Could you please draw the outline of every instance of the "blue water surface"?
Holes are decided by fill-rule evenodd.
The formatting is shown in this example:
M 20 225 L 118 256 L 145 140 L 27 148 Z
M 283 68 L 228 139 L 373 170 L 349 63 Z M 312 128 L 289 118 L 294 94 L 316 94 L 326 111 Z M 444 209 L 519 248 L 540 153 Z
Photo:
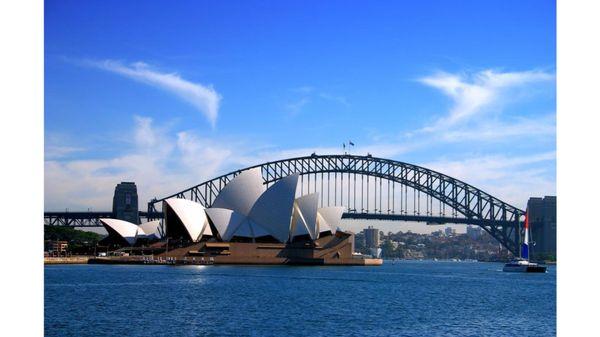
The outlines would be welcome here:
M 556 269 L 552 265 L 546 274 L 503 273 L 502 264 L 464 262 L 404 261 L 394 263 L 388 261 L 379 267 L 223 266 L 170 266 L 50 265 L 45 267 L 45 336 L 345 336 L 552 336 L 556 334 Z

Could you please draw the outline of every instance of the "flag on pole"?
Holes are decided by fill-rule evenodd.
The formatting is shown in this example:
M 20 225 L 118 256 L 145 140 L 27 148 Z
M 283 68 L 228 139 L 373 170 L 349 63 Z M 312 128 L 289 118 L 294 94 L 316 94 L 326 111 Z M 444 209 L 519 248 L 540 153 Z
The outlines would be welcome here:
M 529 258 L 529 217 L 527 213 L 525 215 L 524 234 L 524 238 L 523 242 L 521 246 L 521 257 L 524 259 L 528 260 Z

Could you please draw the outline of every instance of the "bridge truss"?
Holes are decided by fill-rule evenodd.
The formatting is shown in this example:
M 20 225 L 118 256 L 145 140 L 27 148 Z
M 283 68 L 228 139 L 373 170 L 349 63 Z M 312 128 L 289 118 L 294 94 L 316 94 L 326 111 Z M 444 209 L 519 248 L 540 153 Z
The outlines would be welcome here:
M 300 174 L 298 196 L 318 192 L 320 207 L 333 206 L 343 206 L 347 210 L 342 217 L 352 219 L 418 221 L 434 224 L 455 223 L 478 225 L 496 239 L 513 254 L 518 255 L 522 232 L 522 222 L 525 212 L 465 182 L 426 168 L 402 162 L 368 156 L 346 155 L 314 155 L 269 162 L 229 173 L 161 199 L 153 199 L 148 204 L 148 219 L 159 215 L 163 200 L 174 197 L 188 199 L 210 207 L 218 194 L 230 180 L 243 171 L 258 167 L 262 172 L 264 183 L 267 187 L 282 178 L 294 174 Z
M 81 227 L 102 227 L 100 220 L 102 218 L 115 218 L 115 215 L 111 212 L 44 212 L 44 225 L 51 226 Z M 148 219 L 149 218 L 155 219 L 163 217 L 161 212 L 149 214 L 146 212 L 139 212 L 139 217 Z

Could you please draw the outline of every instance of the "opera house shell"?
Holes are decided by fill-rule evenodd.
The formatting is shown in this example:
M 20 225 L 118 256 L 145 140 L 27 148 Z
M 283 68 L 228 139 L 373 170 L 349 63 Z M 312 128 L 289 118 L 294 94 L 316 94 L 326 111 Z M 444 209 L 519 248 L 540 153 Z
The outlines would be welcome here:
M 155 222 L 137 225 L 114 219 L 101 219 L 110 236 L 116 237 L 125 245 L 135 246 L 141 239 L 163 240 L 167 245 L 165 255 L 184 259 L 209 258 L 220 263 L 247 263 L 270 264 L 293 263 L 322 264 L 349 264 L 342 261 L 352 259 L 353 245 L 353 236 L 338 229 L 343 211 L 343 207 L 318 207 L 319 195 L 315 193 L 297 197 L 298 175 L 291 175 L 280 179 L 266 189 L 259 167 L 241 172 L 225 186 L 217 196 L 210 208 L 205 208 L 200 204 L 186 199 L 170 198 L 163 202 L 164 221 L 162 226 Z
M 109 235 L 103 240 L 102 244 L 114 244 L 124 246 L 132 246 L 140 242 L 156 241 L 163 238 L 162 230 L 160 220 L 151 221 L 138 225 L 123 220 L 104 218 L 99 220 L 103 226 L 107 231 Z
M 259 169 L 252 169 L 241 173 L 226 185 L 216 198 L 211 207 L 206 209 L 198 203 L 183 199 L 170 198 L 165 201 L 163 205 L 165 220 L 166 236 L 173 239 L 195 242 L 199 242 L 206 238 L 212 238 L 216 241 L 229 242 L 243 242 L 286 243 L 301 240 L 316 240 L 321 236 L 335 234 L 343 211 L 342 207 L 318 208 L 318 194 L 311 194 L 296 198 L 296 189 L 298 182 L 298 175 L 293 175 L 282 178 L 266 189 Z

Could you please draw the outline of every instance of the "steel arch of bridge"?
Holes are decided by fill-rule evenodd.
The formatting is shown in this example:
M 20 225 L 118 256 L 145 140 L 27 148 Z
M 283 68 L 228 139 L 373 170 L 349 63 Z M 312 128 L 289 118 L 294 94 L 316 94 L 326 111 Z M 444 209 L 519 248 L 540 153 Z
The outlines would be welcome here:
M 452 223 L 473 224 L 481 227 L 514 254 L 518 255 L 521 236 L 521 221 L 525 212 L 469 184 L 454 178 L 426 168 L 398 161 L 367 156 L 347 155 L 314 155 L 264 163 L 229 173 L 161 199 L 154 199 L 148 203 L 148 214 L 156 214 L 158 205 L 164 200 L 173 197 L 193 200 L 209 208 L 223 187 L 239 173 L 257 167 L 261 169 L 264 181 L 267 186 L 282 178 L 292 174 L 299 174 L 302 179 L 301 186 L 305 187 L 304 176 L 308 181 L 306 191 L 300 194 L 311 193 L 310 177 L 313 176 L 314 192 L 321 192 L 321 207 L 331 205 L 330 194 L 330 183 L 334 179 L 335 189 L 334 193 L 337 199 L 337 186 L 341 184 L 340 202 L 334 202 L 347 208 L 343 218 L 362 219 L 420 221 L 435 223 Z M 426 194 L 428 206 L 435 199 L 440 205 L 440 210 L 448 206 L 454 212 L 452 217 L 433 215 L 433 206 L 426 216 L 419 213 L 421 207 L 411 215 L 401 207 L 399 214 L 395 210 L 395 200 L 390 209 L 390 198 L 395 198 L 396 184 L 400 184 L 399 188 L 402 194 L 402 187 L 405 191 L 410 187 L 415 195 L 412 203 L 416 203 L 416 195 Z M 361 205 L 364 205 L 363 180 L 367 177 L 366 210 L 363 206 L 357 211 L 356 193 L 357 175 L 361 176 Z M 374 177 L 374 210 L 369 208 L 370 194 L 369 189 L 371 181 L 369 177 Z M 383 179 L 388 184 L 386 194 L 388 209 L 383 211 Z M 351 201 L 350 180 L 354 176 L 354 209 Z M 344 204 L 344 176 L 347 176 L 348 198 Z M 324 199 L 324 185 L 327 181 L 327 203 Z M 407 203 L 408 191 L 400 202 Z M 379 179 L 379 193 L 377 189 L 377 179 Z M 319 175 L 321 185 L 318 191 Z M 379 209 L 376 207 L 379 196 Z

